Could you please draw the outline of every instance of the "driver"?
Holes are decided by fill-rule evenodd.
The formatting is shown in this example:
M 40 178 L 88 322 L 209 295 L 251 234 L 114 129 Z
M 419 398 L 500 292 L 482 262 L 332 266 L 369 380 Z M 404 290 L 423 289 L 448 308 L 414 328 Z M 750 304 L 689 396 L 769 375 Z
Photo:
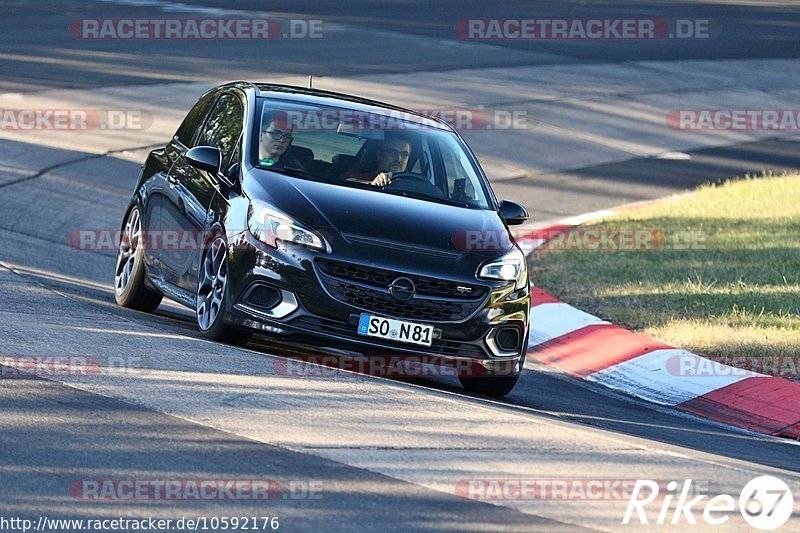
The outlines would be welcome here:
M 387 135 L 377 153 L 377 159 L 378 163 L 377 170 L 372 172 L 366 172 L 350 171 L 342 177 L 347 180 L 354 181 L 366 182 L 374 186 L 384 186 L 389 184 L 394 173 L 398 173 L 405 172 L 410 157 L 411 145 L 407 139 L 395 135 L 391 136 Z

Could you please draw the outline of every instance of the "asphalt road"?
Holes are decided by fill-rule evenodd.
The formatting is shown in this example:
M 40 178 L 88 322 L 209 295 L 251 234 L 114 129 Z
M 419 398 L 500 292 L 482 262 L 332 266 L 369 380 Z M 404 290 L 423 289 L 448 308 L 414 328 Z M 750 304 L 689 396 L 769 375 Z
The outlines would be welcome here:
M 511 395 L 502 402 L 467 395 L 449 380 L 398 381 L 346 374 L 314 379 L 281 374 L 280 351 L 263 338 L 243 349 L 204 342 L 197 334 L 187 311 L 165 304 L 152 316 L 114 306 L 111 288 L 114 252 L 77 250 L 67 238 L 77 228 L 117 228 L 139 168 L 120 151 L 108 154 L 56 148 L 41 140 L 3 140 L 0 150 L 0 355 L 74 355 L 127 361 L 134 369 L 91 376 L 32 380 L 0 379 L 0 514 L 4 516 L 83 518 L 278 515 L 285 530 L 553 530 L 580 527 L 618 530 L 625 502 L 539 501 L 474 502 L 454 495 L 458 480 L 515 478 L 700 480 L 708 483 L 714 493 L 737 493 L 748 479 L 767 472 L 783 479 L 800 494 L 800 449 L 794 444 L 750 434 L 620 396 L 542 367 L 529 367 Z M 678 3 L 583 3 L 355 2 L 343 9 L 340 3 L 270 2 L 269 15 L 320 19 L 341 25 L 323 40 L 275 41 L 268 49 L 256 42 L 90 42 L 73 39 L 63 28 L 76 18 L 156 16 L 152 7 L 114 2 L 4 2 L 5 31 L 0 36 L 0 91 L 32 94 L 43 91 L 158 84 L 251 76 L 252 71 L 347 76 L 475 68 L 476 81 L 487 83 L 482 68 L 698 59 L 796 58 L 798 12 L 793 2 L 747 3 L 692 2 Z M 501 196 L 523 200 L 540 219 L 608 207 L 626 200 L 655 198 L 705 181 L 768 168 L 798 168 L 797 145 L 791 140 L 765 140 L 691 151 L 691 161 L 637 158 L 494 183 Z M 715 39 L 653 46 L 649 43 L 626 43 L 614 47 L 574 43 L 465 43 L 452 36 L 454 21 L 469 17 L 540 16 L 554 17 L 625 16 L 715 19 L 722 33 Z M 69 492 L 80 480 L 251 479 L 276 479 L 282 486 L 321 487 L 320 498 L 285 491 L 274 501 L 87 500 Z M 265 10 L 259 2 L 189 2 L 222 9 Z
M 792 58 L 798 55 L 797 31 L 800 24 L 800 9 L 795 2 L 639 1 L 586 2 L 581 0 L 517 1 L 443 0 L 431 3 L 416 0 L 396 1 L 353 0 L 344 7 L 337 2 L 244 0 L 240 1 L 201 0 L 183 3 L 222 9 L 222 16 L 231 11 L 285 18 L 318 19 L 331 26 L 323 39 L 276 39 L 266 45 L 234 40 L 205 42 L 82 40 L 63 30 L 73 21 L 84 18 L 120 18 L 168 13 L 190 16 L 180 10 L 155 11 L 156 2 L 92 2 L 11 0 L 3 3 L 5 30 L 0 38 L 2 83 L 0 88 L 97 87 L 106 85 L 145 84 L 212 76 L 224 72 L 232 79 L 245 72 L 329 75 L 375 74 L 546 64 L 614 63 L 638 60 Z M 516 40 L 475 41 L 468 53 L 454 44 L 468 44 L 454 31 L 457 21 L 472 18 L 546 18 L 606 18 L 707 20 L 717 30 L 709 32 L 709 38 L 634 40 L 630 41 Z M 417 44 L 397 37 L 408 34 L 435 38 L 435 47 L 422 40 Z M 354 29 L 336 33 L 335 24 L 346 24 Z

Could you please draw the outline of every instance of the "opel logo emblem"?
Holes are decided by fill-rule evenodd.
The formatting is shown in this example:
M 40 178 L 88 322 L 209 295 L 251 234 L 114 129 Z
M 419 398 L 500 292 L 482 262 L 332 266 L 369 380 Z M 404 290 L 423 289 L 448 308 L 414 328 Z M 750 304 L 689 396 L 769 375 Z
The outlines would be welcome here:
M 410 299 L 415 295 L 416 289 L 414 282 L 410 278 L 404 277 L 399 277 L 394 279 L 389 286 L 389 293 L 396 299 L 402 301 L 406 301 Z

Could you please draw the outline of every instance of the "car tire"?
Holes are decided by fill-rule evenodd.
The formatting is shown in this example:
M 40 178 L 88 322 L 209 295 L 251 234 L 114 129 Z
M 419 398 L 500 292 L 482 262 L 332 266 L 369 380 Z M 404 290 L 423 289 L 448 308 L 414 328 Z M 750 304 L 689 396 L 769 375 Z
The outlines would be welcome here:
M 252 332 L 236 328 L 226 324 L 224 319 L 229 297 L 227 245 L 223 236 L 218 234 L 210 240 L 210 245 L 202 252 L 198 276 L 198 287 L 195 304 L 196 321 L 201 334 L 208 339 L 238 345 L 245 345 L 252 337 Z
M 460 382 L 465 389 L 470 392 L 492 397 L 502 397 L 510 393 L 516 384 L 519 378 L 519 374 L 508 376 L 495 376 L 473 377 L 459 377 Z
M 162 301 L 163 295 L 147 288 L 144 283 L 145 273 L 141 218 L 138 207 L 134 205 L 128 212 L 121 232 L 115 270 L 115 300 L 119 306 L 146 312 L 153 312 Z

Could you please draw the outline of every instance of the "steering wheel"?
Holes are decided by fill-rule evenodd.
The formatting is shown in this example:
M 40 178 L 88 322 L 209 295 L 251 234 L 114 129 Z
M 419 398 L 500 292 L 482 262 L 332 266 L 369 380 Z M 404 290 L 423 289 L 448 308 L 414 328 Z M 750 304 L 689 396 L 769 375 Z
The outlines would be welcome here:
M 401 172 L 393 173 L 391 181 L 388 185 L 384 186 L 384 189 L 414 192 L 438 198 L 446 198 L 442 191 L 432 183 L 429 180 L 426 176 L 412 172 Z

